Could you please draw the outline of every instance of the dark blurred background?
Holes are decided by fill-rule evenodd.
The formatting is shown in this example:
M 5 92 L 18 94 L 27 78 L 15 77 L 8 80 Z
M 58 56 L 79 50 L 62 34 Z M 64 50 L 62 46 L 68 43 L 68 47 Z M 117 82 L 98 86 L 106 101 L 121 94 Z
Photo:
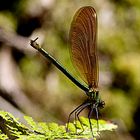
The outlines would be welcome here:
M 98 1 L 92 0 L 58 0 L 1 0 L 0 3 L 0 109 L 11 112 L 16 117 L 23 121 L 23 117 L 25 114 L 33 117 L 37 121 L 56 122 L 60 124 L 66 123 L 69 113 L 86 98 L 85 94 L 69 80 L 48 61 L 45 59 L 29 45 L 30 40 L 39 36 L 38 43 L 51 54 L 77 78 L 82 82 L 74 68 L 70 59 L 68 39 L 69 30 L 71 21 L 75 12 L 82 6 L 88 5 L 92 6 L 96 9 L 98 17 L 98 49 L 99 55 L 100 77 L 99 85 L 101 98 L 106 102 L 105 108 L 100 111 L 100 118 L 112 121 L 117 123 L 119 127 L 117 131 L 117 136 L 112 139 L 123 139 L 138 140 L 140 137 L 140 54 L 140 0 L 129 1 L 131 0 L 102 0 Z M 87 116 L 87 110 L 82 114 Z

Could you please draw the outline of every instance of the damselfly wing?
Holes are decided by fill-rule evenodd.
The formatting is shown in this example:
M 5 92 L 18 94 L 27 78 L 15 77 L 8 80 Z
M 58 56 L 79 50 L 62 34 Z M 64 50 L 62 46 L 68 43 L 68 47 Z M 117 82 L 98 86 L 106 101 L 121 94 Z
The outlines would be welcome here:
M 93 88 L 93 90 L 97 89 L 98 87 L 98 64 L 97 45 L 97 16 L 96 12 L 93 7 L 88 6 L 87 7 L 83 7 L 78 10 L 75 15 L 72 22 L 70 30 L 70 40 L 71 50 L 73 62 L 75 66 L 79 71 L 84 81 L 88 84 L 89 88 Z

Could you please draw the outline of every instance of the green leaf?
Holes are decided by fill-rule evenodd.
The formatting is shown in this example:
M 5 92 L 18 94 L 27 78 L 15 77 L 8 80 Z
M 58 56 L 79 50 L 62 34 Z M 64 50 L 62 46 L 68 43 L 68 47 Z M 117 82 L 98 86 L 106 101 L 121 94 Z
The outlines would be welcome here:
M 24 116 L 24 117 L 27 122 L 28 126 L 26 126 L 19 122 L 14 116 L 7 112 L 1 111 L 0 112 L 0 139 L 8 139 L 27 140 L 32 140 L 36 139 L 37 140 L 56 139 L 82 139 L 87 138 L 85 139 L 93 138 L 91 132 L 90 126 L 88 118 L 80 117 L 80 123 L 79 121 L 75 121 L 72 123 L 71 123 L 64 125 L 60 125 L 56 123 L 52 122 L 52 123 L 39 122 L 35 122 L 32 118 L 28 116 Z M 91 119 L 92 127 L 93 128 L 94 140 L 99 136 L 99 134 L 106 130 L 111 131 L 117 129 L 117 125 L 113 124 L 113 123 L 102 120 L 100 120 L 98 121 L 99 125 L 99 130 L 98 132 L 97 125 L 97 121 L 93 119 Z M 66 127 L 68 127 L 68 132 L 66 132 Z

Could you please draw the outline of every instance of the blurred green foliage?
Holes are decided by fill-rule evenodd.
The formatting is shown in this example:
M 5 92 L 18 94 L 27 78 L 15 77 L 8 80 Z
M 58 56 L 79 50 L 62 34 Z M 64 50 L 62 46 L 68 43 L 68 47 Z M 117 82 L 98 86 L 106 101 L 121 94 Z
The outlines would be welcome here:
M 40 33 L 44 38 L 41 46 L 44 48 L 58 60 L 62 64 L 78 79 L 82 81 L 79 77 L 72 64 L 69 53 L 68 39 L 69 29 L 73 15 L 77 9 L 82 6 L 89 5 L 95 7 L 98 17 L 98 47 L 99 55 L 100 73 L 108 72 L 110 74 L 105 79 L 100 75 L 100 83 L 99 81 L 102 99 L 106 101 L 106 106 L 101 112 L 103 118 L 118 120 L 121 120 L 125 125 L 127 129 L 131 131 L 136 127 L 133 119 L 139 103 L 140 95 L 140 55 L 140 0 L 129 0 L 121 1 L 123 0 L 91 1 L 93 0 L 81 1 L 77 0 L 73 1 L 63 0 L 49 2 L 52 4 L 43 4 L 43 1 L 26 1 L 22 0 L 16 5 L 15 12 L 8 10 L 0 12 L 0 26 L 8 31 L 12 30 L 20 35 L 24 35 L 20 31 L 28 32 L 29 39 L 34 34 L 40 38 Z M 24 91 L 35 102 L 40 105 L 46 114 L 47 115 L 46 120 L 66 122 L 69 113 L 72 109 L 83 101 L 86 97 L 83 92 L 80 90 L 46 60 L 38 54 L 33 55 L 27 54 L 18 61 L 18 65 L 21 71 Z M 33 24 L 27 24 L 27 22 L 33 19 Z M 20 26 L 22 19 L 24 24 Z M 102 83 L 102 78 L 103 80 L 106 83 Z M 84 115 L 88 115 L 85 111 Z M 30 32 L 26 31 L 29 29 Z

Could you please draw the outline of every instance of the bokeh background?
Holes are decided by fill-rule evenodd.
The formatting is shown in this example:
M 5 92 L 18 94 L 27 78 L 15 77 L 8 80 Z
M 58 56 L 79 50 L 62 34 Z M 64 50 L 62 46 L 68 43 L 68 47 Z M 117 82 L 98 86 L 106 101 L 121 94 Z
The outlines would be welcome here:
M 74 14 L 81 6 L 89 5 L 94 7 L 96 9 L 98 17 L 98 46 L 100 73 L 99 89 L 101 98 L 107 103 L 104 109 L 100 110 L 100 118 L 117 123 L 119 127 L 117 131 L 117 135 L 116 139 L 136 139 L 136 140 L 140 139 L 140 1 L 138 0 L 85 0 L 14 0 L 1 0 L 0 3 L 0 109 L 11 112 L 16 117 L 23 121 L 23 117 L 25 114 L 33 117 L 37 121 L 56 122 L 60 124 L 66 123 L 69 113 L 87 97 L 82 90 L 77 87 L 48 61 L 45 59 L 29 45 L 30 40 L 39 36 L 38 43 L 51 54 L 69 71 L 78 79 L 82 82 L 82 81 L 75 70 L 70 59 L 68 37 L 70 25 Z M 86 116 L 88 109 L 82 114 Z

